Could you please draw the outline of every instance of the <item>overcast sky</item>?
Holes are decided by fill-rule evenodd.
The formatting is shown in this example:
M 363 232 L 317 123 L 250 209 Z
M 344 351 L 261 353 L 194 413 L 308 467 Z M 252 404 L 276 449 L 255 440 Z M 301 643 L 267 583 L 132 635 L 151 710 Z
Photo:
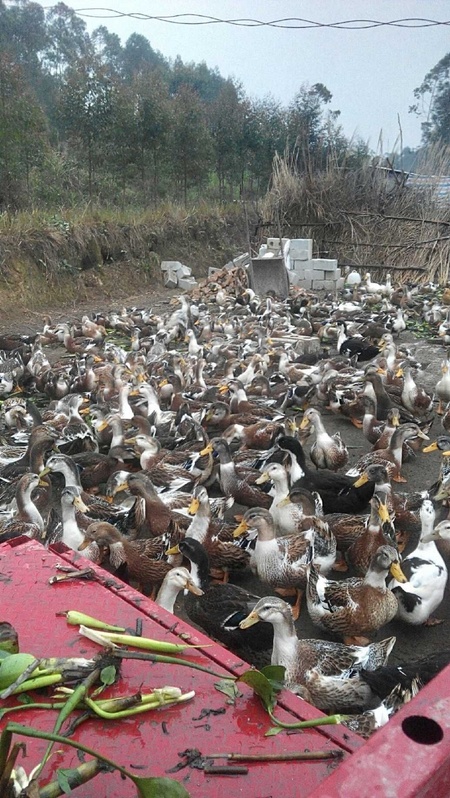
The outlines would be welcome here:
M 375 150 L 379 150 L 379 137 L 382 136 L 382 151 L 386 152 L 398 144 L 400 118 L 404 146 L 418 147 L 420 140 L 420 120 L 407 111 L 415 101 L 413 92 L 421 83 L 425 75 L 450 49 L 450 26 L 409 29 L 383 27 L 367 30 L 337 30 L 331 29 L 283 30 L 266 27 L 242 28 L 224 24 L 201 26 L 176 25 L 156 20 L 136 20 L 125 17 L 113 19 L 91 19 L 81 13 L 90 31 L 101 24 L 119 35 L 123 44 L 133 31 L 144 35 L 167 59 L 180 55 L 183 61 L 206 62 L 210 68 L 217 67 L 224 78 L 231 76 L 241 81 L 247 94 L 252 97 L 271 95 L 287 106 L 303 83 L 324 83 L 333 96 L 330 108 L 341 111 L 340 120 L 346 136 L 359 135 Z M 324 23 L 355 19 L 368 19 L 386 21 L 403 18 L 424 18 L 443 21 L 450 21 L 450 0 L 308 0 L 109 0 L 103 3 L 96 0 L 96 15 L 102 16 L 101 7 L 125 13 L 139 12 L 155 16 L 177 14 L 203 14 L 223 18 L 251 18 L 267 21 L 289 17 L 300 17 Z M 67 2 L 75 10 L 95 6 L 80 0 L 73 2 Z

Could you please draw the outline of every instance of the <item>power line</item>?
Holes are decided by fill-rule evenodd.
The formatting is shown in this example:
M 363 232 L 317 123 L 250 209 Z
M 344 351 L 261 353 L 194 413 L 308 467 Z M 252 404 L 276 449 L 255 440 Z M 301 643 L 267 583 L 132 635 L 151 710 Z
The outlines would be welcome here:
M 436 20 L 425 18 L 405 18 L 387 21 L 364 19 L 355 19 L 326 23 L 295 17 L 291 17 L 265 21 L 251 18 L 224 19 L 208 15 L 198 14 L 151 15 L 140 12 L 121 12 L 115 9 L 103 8 L 82 8 L 73 10 L 79 16 L 88 18 L 105 20 L 109 19 L 128 18 L 140 21 L 157 21 L 175 25 L 199 26 L 223 24 L 239 27 L 268 27 L 289 30 L 325 28 L 343 30 L 363 30 L 384 27 L 415 29 L 450 25 L 450 20 Z M 46 11 L 54 7 L 45 7 Z

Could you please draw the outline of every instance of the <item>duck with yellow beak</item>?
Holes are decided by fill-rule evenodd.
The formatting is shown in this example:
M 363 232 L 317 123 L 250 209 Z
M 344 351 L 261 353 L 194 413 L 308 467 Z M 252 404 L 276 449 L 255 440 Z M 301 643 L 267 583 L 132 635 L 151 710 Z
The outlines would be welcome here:
M 373 635 L 382 627 L 394 618 L 398 610 L 398 599 L 386 585 L 386 579 L 389 574 L 399 583 L 406 583 L 407 579 L 401 570 L 398 551 L 392 546 L 384 545 L 379 547 L 373 557 L 366 575 L 361 579 L 348 579 L 340 581 L 329 580 L 318 571 L 312 562 L 307 566 L 307 606 L 313 623 L 331 634 L 339 636 L 348 644 L 364 645 L 369 641 L 368 636 Z

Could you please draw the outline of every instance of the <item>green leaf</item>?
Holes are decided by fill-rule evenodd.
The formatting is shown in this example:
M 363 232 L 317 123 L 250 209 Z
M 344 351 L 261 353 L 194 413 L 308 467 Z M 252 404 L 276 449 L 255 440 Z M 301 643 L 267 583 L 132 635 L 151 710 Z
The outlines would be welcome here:
M 103 685 L 108 686 L 114 684 L 116 678 L 117 672 L 115 665 L 110 665 L 105 667 L 101 670 L 100 679 Z
M 65 794 L 69 795 L 72 793 L 72 789 L 69 780 L 70 777 L 75 778 L 79 775 L 75 769 L 61 769 L 63 768 L 57 770 L 56 775 L 58 784 L 60 788 Z
M 262 668 L 261 673 L 268 679 L 272 686 L 275 692 L 280 692 L 280 690 L 284 688 L 285 684 L 285 667 L 278 665 L 270 665 Z
M 25 705 L 34 703 L 34 699 L 28 694 L 27 693 L 23 693 L 19 695 L 18 694 L 17 699 L 18 703 L 24 704 Z
M 281 727 L 271 727 L 265 732 L 264 736 L 266 737 L 275 736 L 281 732 L 284 731 Z
M 131 777 L 137 788 L 139 798 L 190 798 L 189 794 L 182 784 L 172 779 L 164 777 L 159 778 L 155 777 Z
M 250 686 L 261 699 L 264 706 L 267 711 L 271 711 L 274 707 L 276 703 L 276 693 L 271 683 L 263 673 L 257 670 L 251 669 L 239 676 L 238 680 L 243 682 Z
M 234 704 L 236 699 L 239 695 L 239 691 L 235 682 L 228 679 L 224 679 L 219 681 L 214 684 L 215 688 L 216 689 L 226 695 L 230 699 L 230 703 Z

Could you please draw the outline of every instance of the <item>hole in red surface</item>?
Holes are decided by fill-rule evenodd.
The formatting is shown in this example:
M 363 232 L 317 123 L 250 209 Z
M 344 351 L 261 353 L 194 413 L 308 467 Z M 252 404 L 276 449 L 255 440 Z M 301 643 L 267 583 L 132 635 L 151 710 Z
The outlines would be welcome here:
M 426 745 L 432 745 L 436 744 L 442 740 L 444 735 L 441 726 L 435 721 L 424 716 L 414 715 L 406 718 L 402 723 L 402 730 L 410 739 L 418 743 Z

